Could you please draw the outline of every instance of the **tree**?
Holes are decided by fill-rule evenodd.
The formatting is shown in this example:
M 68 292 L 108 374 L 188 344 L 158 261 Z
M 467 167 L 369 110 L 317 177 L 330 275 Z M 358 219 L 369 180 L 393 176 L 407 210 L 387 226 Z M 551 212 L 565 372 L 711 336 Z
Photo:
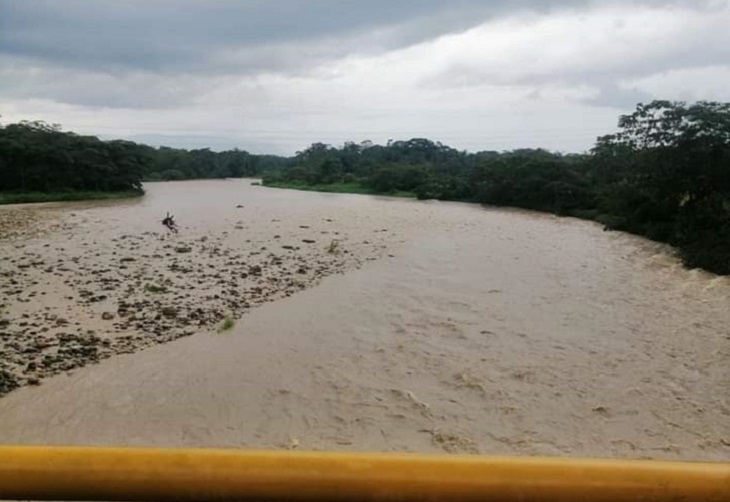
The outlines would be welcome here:
M 618 133 L 600 138 L 594 153 L 601 165 L 630 165 L 614 183 L 622 192 L 614 191 L 606 201 L 615 207 L 621 203 L 626 228 L 658 240 L 667 241 L 680 247 L 686 262 L 730 274 L 730 172 L 730 103 L 700 102 L 689 105 L 683 102 L 655 101 L 646 105 L 639 104 L 634 113 L 620 117 Z

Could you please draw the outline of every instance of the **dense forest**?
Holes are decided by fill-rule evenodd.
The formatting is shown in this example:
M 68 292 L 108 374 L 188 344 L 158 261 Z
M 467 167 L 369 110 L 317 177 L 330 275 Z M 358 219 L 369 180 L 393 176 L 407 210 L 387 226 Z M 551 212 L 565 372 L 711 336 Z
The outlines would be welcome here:
M 426 139 L 390 142 L 385 146 L 368 143 L 348 143 L 338 149 L 318 142 L 296 155 L 288 166 L 270 171 L 264 177 L 265 185 L 340 191 L 401 194 L 413 194 L 419 198 L 464 201 L 503 206 L 513 206 L 597 220 L 609 229 L 624 230 L 677 246 L 686 264 L 730 275 L 730 103 L 700 102 L 688 105 L 682 102 L 655 101 L 639 105 L 633 114 L 620 116 L 617 133 L 600 137 L 590 153 L 565 155 L 538 149 L 526 149 L 503 152 L 466 153 Z
M 44 192 L 87 191 L 104 192 L 141 191 L 141 180 L 147 157 L 147 147 L 126 141 L 113 141 L 105 142 L 93 136 L 84 136 L 61 131 L 59 126 L 37 121 L 6 125 L 0 128 L 0 192 Z
M 156 148 L 123 140 L 103 141 L 94 136 L 84 136 L 61 130 L 60 126 L 39 121 L 0 126 L 0 193 L 6 201 L 45 200 L 44 194 L 53 199 L 73 198 L 78 194 L 82 198 L 102 194 L 141 194 L 143 180 L 179 180 L 197 178 L 218 178 L 252 176 L 260 174 L 263 170 L 276 168 L 286 162 L 285 158 L 269 155 L 254 155 L 238 150 L 215 152 L 208 149 L 188 150 L 164 147 Z
M 257 176 L 268 170 L 273 170 L 284 166 L 289 162 L 287 158 L 273 155 L 256 155 L 237 149 L 219 152 L 214 152 L 207 148 L 201 149 L 189 150 L 166 147 L 155 149 L 150 149 L 150 161 L 143 170 L 145 181 L 174 180 L 209 178 L 229 178 Z

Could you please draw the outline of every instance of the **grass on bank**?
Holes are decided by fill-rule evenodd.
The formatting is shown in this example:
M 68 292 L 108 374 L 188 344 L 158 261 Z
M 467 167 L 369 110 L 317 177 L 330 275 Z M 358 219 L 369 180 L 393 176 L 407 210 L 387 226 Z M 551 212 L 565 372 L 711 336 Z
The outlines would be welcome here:
M 170 292 L 166 286 L 159 286 L 155 284 L 146 284 L 144 287 L 145 292 L 149 293 L 158 294 L 162 294 Z
M 269 181 L 264 183 L 265 187 L 291 189 L 306 191 L 312 191 L 330 193 L 345 193 L 354 194 L 377 195 L 410 198 L 415 198 L 416 194 L 412 192 L 406 191 L 378 192 L 357 182 L 345 183 L 321 184 L 307 184 L 302 182 L 276 181 Z
M 232 316 L 227 316 L 222 323 L 218 330 L 219 333 L 221 333 L 229 331 L 235 326 L 235 321 Z
M 129 198 L 138 197 L 144 195 L 144 190 L 137 191 L 128 191 L 112 192 L 90 191 L 54 192 L 0 192 L 0 204 L 11 204 L 34 203 L 69 201 L 98 200 L 103 200 Z

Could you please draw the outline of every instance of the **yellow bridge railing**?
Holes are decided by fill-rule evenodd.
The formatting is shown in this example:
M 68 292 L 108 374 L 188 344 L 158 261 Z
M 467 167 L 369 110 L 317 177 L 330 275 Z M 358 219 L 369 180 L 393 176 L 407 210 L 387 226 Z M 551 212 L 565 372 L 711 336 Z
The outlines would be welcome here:
M 702 463 L 544 458 L 317 452 L 275 452 L 199 449 L 97 448 L 65 447 L 0 447 L 0 500 L 84 500 L 133 501 L 202 500 L 221 501 L 246 500 L 348 501 L 358 500 L 447 501 L 467 500 L 492 501 L 595 501 L 681 501 L 730 502 L 730 463 Z

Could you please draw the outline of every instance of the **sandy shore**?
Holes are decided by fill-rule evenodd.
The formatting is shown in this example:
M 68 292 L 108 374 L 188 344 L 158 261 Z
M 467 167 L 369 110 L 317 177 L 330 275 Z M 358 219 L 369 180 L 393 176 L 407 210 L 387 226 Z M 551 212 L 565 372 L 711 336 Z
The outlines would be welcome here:
M 181 236 L 163 239 L 148 216 L 194 185 L 172 184 L 153 189 L 144 205 L 128 207 L 124 216 L 99 207 L 62 217 L 75 229 L 19 242 L 24 248 L 2 244 L 16 262 L 45 260 L 20 269 L 43 285 L 49 312 L 32 302 L 12 303 L 12 341 L 48 339 L 65 330 L 84 336 L 90 328 L 101 341 L 94 346 L 113 354 L 120 338 L 132 331 L 130 350 L 157 345 L 47 378 L 40 386 L 17 389 L 0 399 L 0 441 L 8 443 L 100 444 L 368 450 L 722 460 L 730 460 L 730 378 L 726 363 L 730 350 L 729 280 L 681 268 L 660 246 L 581 221 L 462 205 L 379 200 L 375 198 L 247 189 L 241 210 L 225 184 L 198 185 L 200 196 L 220 199 L 206 216 L 196 207 L 175 209 L 184 227 Z M 219 316 L 243 301 L 235 328 L 218 334 Z M 52 258 L 75 268 L 58 276 L 41 272 Z M 60 343 L 30 352 L 36 362 L 65 346 Z M 21 322 L 41 323 L 36 336 L 15 327 Z M 151 293 L 143 287 L 169 284 L 170 293 Z M 65 318 L 67 325 L 45 319 L 45 311 Z M 196 334 L 170 343 L 156 343 L 185 334 L 186 328 Z M 333 234 L 342 253 L 328 253 Z M 203 324 L 191 315 L 199 307 L 206 313 Z M 175 316 L 163 314 L 174 297 Z M 170 270 L 173 263 L 191 269 L 186 272 Z M 16 298 L 26 299 L 34 289 L 24 289 Z M 12 374 L 28 375 L 19 363 Z M 13 357 L 30 360 L 23 350 Z M 178 254 L 179 244 L 192 249 Z M 261 277 L 250 272 L 261 265 Z

